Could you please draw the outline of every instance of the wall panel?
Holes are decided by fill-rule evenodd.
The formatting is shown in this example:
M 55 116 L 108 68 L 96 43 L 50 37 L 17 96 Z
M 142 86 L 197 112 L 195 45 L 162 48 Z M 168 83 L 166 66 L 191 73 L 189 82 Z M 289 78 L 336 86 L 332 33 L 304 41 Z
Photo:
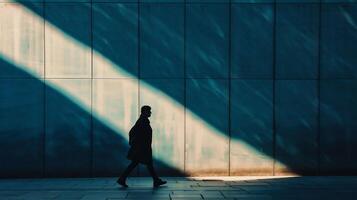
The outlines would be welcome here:
M 95 79 L 93 82 L 93 102 L 92 106 L 93 112 L 93 168 L 94 176 L 107 176 L 120 173 L 129 163 L 126 159 L 127 152 L 129 148 L 127 140 L 130 128 L 136 121 L 138 114 L 138 81 L 134 79 Z
M 92 19 L 93 27 L 92 31 L 93 37 L 93 76 L 96 78 L 121 78 L 136 77 L 138 74 L 138 16 L 137 12 L 138 8 L 137 4 L 113 3 L 94 3 L 92 11 L 93 18 Z
M 273 89 L 273 80 L 231 80 L 231 109 L 230 114 L 231 126 L 230 171 L 230 175 L 273 175 L 273 97 L 272 93 Z
M 149 118 L 151 126 L 153 130 L 153 141 L 152 145 L 153 151 L 153 155 L 155 159 L 154 164 L 160 174 L 168 176 L 171 175 L 176 175 L 180 172 L 184 172 L 184 154 L 185 150 L 184 145 L 184 131 L 185 126 L 184 121 L 184 107 L 179 103 L 184 101 L 184 79 L 143 79 L 140 84 L 140 107 L 144 105 L 148 105 L 152 107 L 152 116 Z M 174 98 L 167 95 L 164 91 L 173 91 L 175 94 Z M 146 169 L 143 169 L 141 174 L 148 174 Z M 162 89 L 158 91 L 153 85 L 157 86 Z
M 231 13 L 232 18 L 231 31 L 231 77 L 235 78 L 258 79 L 271 79 L 273 76 L 273 58 L 274 54 L 273 47 L 273 35 L 274 25 L 273 27 L 274 13 L 273 4 L 232 4 Z
M 357 127 L 356 123 L 357 115 L 357 96 L 355 91 L 357 91 L 357 80 L 323 80 L 321 83 L 321 111 L 320 115 L 321 131 L 321 172 L 324 174 L 355 174 L 357 171 L 357 162 L 354 158 L 357 152 L 356 148 L 357 140 L 356 133 Z
M 186 4 L 186 67 L 187 77 L 200 78 L 228 78 L 229 39 L 229 8 L 228 4 Z
M 0 158 L 1 162 L 0 169 L 0 177 L 42 177 L 43 150 L 44 118 L 44 86 L 39 80 L 23 79 L 0 79 Z M 6 63 L 0 62 L 0 67 Z
M 0 3 L 0 49 L 1 57 L 4 57 L 8 61 L 18 66 L 16 67 L 22 69 L 18 70 L 10 68 L 0 68 L 0 78 L 29 78 L 33 76 L 37 78 L 43 78 L 44 74 L 44 31 L 43 8 L 43 4 L 37 3 L 32 3 L 28 5 L 33 11 L 25 7 L 18 3 Z M 38 13 L 36 15 L 32 12 Z M 22 70 L 26 73 L 23 73 Z
M 317 81 L 313 80 L 278 80 L 276 83 L 275 103 L 276 115 L 275 119 L 276 139 L 276 144 L 275 148 L 276 154 L 276 160 L 275 173 L 278 174 L 293 173 L 316 174 L 318 169 L 318 142 L 318 110 L 317 87 Z
M 46 61 L 45 70 L 47 78 L 91 78 L 91 23 L 90 18 L 91 12 L 90 4 L 84 3 L 49 3 L 45 5 L 45 17 L 46 21 L 45 28 L 45 59 Z
M 51 177 L 59 177 L 64 176 L 68 177 L 89 176 L 91 167 L 91 86 L 90 79 L 53 79 L 51 80 L 47 80 L 48 87 L 46 87 L 46 105 L 45 109 L 46 115 L 45 122 L 46 126 L 45 149 L 45 175 Z
M 141 55 L 140 76 L 143 78 L 184 78 L 184 42 L 183 38 L 184 34 L 184 4 L 141 4 L 140 14 L 141 18 L 140 27 L 141 32 L 140 35 L 140 57 Z
M 319 19 L 319 4 L 277 4 L 276 23 L 276 79 L 316 79 L 318 76 L 318 53 Z
M 229 118 L 228 109 L 228 81 L 219 79 L 187 79 L 186 98 L 187 103 L 186 118 L 186 172 L 190 175 L 228 175 L 229 146 L 228 123 Z
M 321 79 L 334 79 L 336 78 L 341 79 L 345 78 L 349 79 L 357 77 L 357 57 L 355 53 L 357 50 L 356 20 L 357 22 L 357 4 L 322 4 L 321 39 Z

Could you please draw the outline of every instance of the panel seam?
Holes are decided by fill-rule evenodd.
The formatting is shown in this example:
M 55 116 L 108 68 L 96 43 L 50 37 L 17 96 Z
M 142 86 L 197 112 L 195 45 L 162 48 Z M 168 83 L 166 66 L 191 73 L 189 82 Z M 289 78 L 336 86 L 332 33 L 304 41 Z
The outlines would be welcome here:
M 273 133 L 273 176 L 277 175 L 276 174 L 276 79 L 275 81 L 276 75 L 276 26 L 277 4 L 276 0 L 275 0 L 273 4 L 273 39 L 273 58 L 272 67 L 273 87 L 273 97 L 272 101 L 273 109 L 273 114 L 272 118 L 273 124 L 272 123 Z
M 320 86 L 321 78 L 320 74 L 321 68 L 321 48 L 322 20 L 322 0 L 320 0 L 319 5 L 319 10 L 318 25 L 319 23 L 318 32 L 318 59 L 317 82 L 317 157 L 318 155 L 317 164 L 317 174 L 321 176 L 321 134 L 320 115 L 321 110 L 320 103 L 321 96 L 320 91 Z
M 94 143 L 94 136 L 93 113 L 93 74 L 94 76 L 93 69 L 93 0 L 91 0 L 90 5 L 90 28 L 91 52 L 91 91 L 91 100 L 90 98 L 91 104 L 91 117 L 90 122 L 91 120 L 90 131 L 90 166 L 91 164 L 90 171 L 90 176 L 93 177 L 94 177 L 94 147 L 93 149 Z
M 184 31 L 183 36 L 184 46 L 183 50 L 184 50 L 183 54 L 184 64 L 184 75 L 183 73 L 184 81 L 184 120 L 184 164 L 183 168 L 185 174 L 186 172 L 186 161 L 187 155 L 186 145 L 187 145 L 186 141 L 187 137 L 186 124 L 186 117 L 187 111 L 186 113 L 187 101 L 187 94 L 186 90 L 187 84 L 186 75 L 187 71 L 186 66 L 187 68 L 186 57 L 186 18 L 187 10 L 186 5 L 187 7 L 186 1 L 188 0 L 184 0 L 183 10 L 184 14 L 183 13 L 184 27 Z
M 42 173 L 43 177 L 46 177 L 46 134 L 47 112 L 47 103 L 46 98 L 47 94 L 46 89 L 47 85 L 46 87 L 46 15 L 45 10 L 46 8 L 45 3 L 44 1 L 42 5 L 43 13 L 43 35 L 44 33 L 43 42 L 44 42 L 43 47 L 44 48 L 43 57 L 44 61 L 43 66 L 43 73 L 44 79 L 43 77 L 44 85 L 44 89 L 43 87 L 44 95 L 43 93 L 44 107 L 43 129 L 42 148 L 42 160 Z
M 232 1 L 230 0 L 229 3 L 229 30 L 228 35 L 229 33 L 228 40 L 228 85 L 228 137 L 229 135 L 228 142 L 228 176 L 231 176 L 231 139 L 232 141 L 231 134 L 232 129 L 231 124 L 232 124 L 231 119 L 231 82 L 231 73 L 232 63 L 231 59 L 232 53 L 231 54 L 232 32 Z

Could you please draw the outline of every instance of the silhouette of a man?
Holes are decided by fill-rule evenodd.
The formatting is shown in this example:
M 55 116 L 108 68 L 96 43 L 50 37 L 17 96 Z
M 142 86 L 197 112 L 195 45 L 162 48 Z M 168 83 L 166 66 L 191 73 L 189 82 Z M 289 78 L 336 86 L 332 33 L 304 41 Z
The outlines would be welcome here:
M 129 187 L 126 183 L 126 178 L 135 167 L 140 163 L 146 165 L 149 172 L 153 179 L 153 186 L 157 187 L 166 183 L 166 181 L 161 180 L 157 175 L 155 171 L 153 166 L 152 155 L 152 150 L 151 146 L 152 140 L 152 130 L 150 124 L 149 118 L 151 115 L 151 107 L 146 105 L 141 107 L 141 114 L 139 118 L 131 129 L 129 133 L 129 142 L 130 148 L 127 157 L 131 162 L 120 177 L 118 178 L 117 183 L 125 187 Z

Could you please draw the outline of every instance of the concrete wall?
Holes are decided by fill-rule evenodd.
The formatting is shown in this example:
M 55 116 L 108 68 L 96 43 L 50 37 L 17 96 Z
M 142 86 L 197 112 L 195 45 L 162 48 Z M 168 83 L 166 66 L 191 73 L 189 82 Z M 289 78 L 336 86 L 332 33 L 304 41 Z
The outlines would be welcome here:
M 18 3 L 0 0 L 0 177 L 68 177 L 117 176 L 128 163 L 126 159 L 128 132 L 138 116 L 140 105 L 152 105 L 153 152 L 157 169 L 163 175 L 251 175 L 298 174 L 357 174 L 357 162 L 354 156 L 357 152 L 357 22 L 357 1 L 351 0 L 234 0 L 143 0 L 139 3 L 135 0 L 88 1 L 84 0 L 56 1 L 24 0 Z M 132 174 L 148 176 L 145 168 L 141 167 Z

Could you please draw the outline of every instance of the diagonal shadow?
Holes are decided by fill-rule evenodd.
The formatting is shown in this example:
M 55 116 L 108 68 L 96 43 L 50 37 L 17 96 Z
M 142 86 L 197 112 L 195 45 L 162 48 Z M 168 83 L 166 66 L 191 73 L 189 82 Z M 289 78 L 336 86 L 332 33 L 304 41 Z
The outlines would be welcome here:
M 120 133 L 108 126 L 99 119 L 91 115 L 90 111 L 85 110 L 79 105 L 56 89 L 46 84 L 37 78 L 22 70 L 17 66 L 0 58 L 0 70 L 6 74 L 19 75 L 22 79 L 0 79 L 0 126 L 2 130 L 0 136 L 0 156 L 3 160 L 0 166 L 0 177 L 14 178 L 19 177 L 72 177 L 107 176 L 119 175 L 128 163 L 126 156 L 128 149 L 128 141 L 121 136 L 127 133 Z M 169 173 L 173 175 L 184 176 L 183 172 L 159 160 L 155 160 L 155 165 L 168 169 Z M 94 143 L 91 145 L 91 137 L 95 137 Z M 134 171 L 131 175 L 137 175 Z

